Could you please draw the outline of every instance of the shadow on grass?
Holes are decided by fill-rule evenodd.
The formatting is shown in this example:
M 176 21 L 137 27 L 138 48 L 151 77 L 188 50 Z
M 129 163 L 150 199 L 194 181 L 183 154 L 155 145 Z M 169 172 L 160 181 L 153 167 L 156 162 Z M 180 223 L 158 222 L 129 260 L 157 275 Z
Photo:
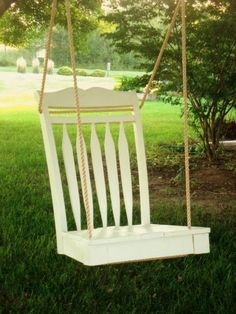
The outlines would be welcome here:
M 211 226 L 211 254 L 199 256 L 191 256 L 180 259 L 95 267 L 86 267 L 64 256 L 57 255 L 51 198 L 46 165 L 38 123 L 30 122 L 30 116 L 24 116 L 21 121 L 20 116 L 17 123 L 3 126 L 0 145 L 0 194 L 1 221 L 0 228 L 0 312 L 5 313 L 184 313 L 236 313 L 233 290 L 235 285 L 235 207 L 227 203 L 221 213 L 210 213 L 199 207 L 193 208 L 193 225 Z M 184 223 L 185 217 L 182 204 L 166 202 L 160 202 L 153 209 L 153 222 L 176 224 Z M 28 121 L 27 128 L 22 126 Z

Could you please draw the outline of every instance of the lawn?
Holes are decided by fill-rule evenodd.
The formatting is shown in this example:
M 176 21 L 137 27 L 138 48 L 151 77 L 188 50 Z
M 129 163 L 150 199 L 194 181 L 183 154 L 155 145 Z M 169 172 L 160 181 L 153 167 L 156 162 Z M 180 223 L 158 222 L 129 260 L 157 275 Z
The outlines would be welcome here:
M 211 253 L 203 256 L 187 257 L 180 259 L 96 267 L 88 268 L 64 256 L 57 256 L 51 199 L 45 158 L 38 117 L 35 107 L 24 106 L 0 109 L 0 206 L 1 210 L 0 239 L 0 313 L 164 313 L 203 313 L 236 313 L 236 306 L 234 297 L 235 281 L 235 202 L 226 202 L 221 210 L 211 210 L 211 205 L 206 208 L 197 204 L 193 204 L 193 224 L 211 227 Z M 182 143 L 183 133 L 182 120 L 179 107 L 158 103 L 147 103 L 142 113 L 147 151 L 147 155 L 158 158 L 162 147 L 170 147 Z M 160 199 L 152 207 L 154 221 L 178 224 L 185 223 L 184 207 L 182 200 Z M 167 150 L 165 158 L 174 153 Z
M 138 76 L 140 76 L 146 73 L 142 71 L 121 71 L 111 70 L 110 72 L 110 76 L 115 78 L 125 76 L 133 77 Z M 6 67 L 0 67 L 0 72 L 16 72 L 16 66 L 8 66 Z M 32 73 L 32 68 L 33 67 L 29 66 L 27 68 L 27 73 Z M 87 71 L 85 72 L 91 73 L 96 69 L 83 69 Z M 55 68 L 54 71 L 54 73 L 57 73 L 58 68 Z M 101 70 L 106 70 L 105 68 Z

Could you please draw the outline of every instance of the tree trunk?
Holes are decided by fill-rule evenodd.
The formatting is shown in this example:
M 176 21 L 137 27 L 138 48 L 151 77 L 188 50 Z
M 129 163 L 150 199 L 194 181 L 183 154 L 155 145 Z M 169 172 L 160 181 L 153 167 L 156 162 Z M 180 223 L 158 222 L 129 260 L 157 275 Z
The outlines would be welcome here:
M 204 142 L 205 152 L 207 156 L 210 161 L 214 160 L 214 153 L 212 149 L 212 144 L 210 144 L 209 129 L 208 125 L 206 124 L 208 123 L 204 123 L 203 132 L 203 136 Z
M 219 133 L 220 129 L 222 126 L 220 123 L 210 124 L 207 122 L 207 119 L 205 119 L 203 125 L 202 124 L 203 133 L 203 137 L 205 152 L 207 156 L 210 161 L 216 160 L 218 158 L 219 140 Z
M 8 9 L 11 5 L 12 4 L 16 2 L 18 0 L 0 0 L 0 17 L 4 14 L 7 9 L 8 11 Z

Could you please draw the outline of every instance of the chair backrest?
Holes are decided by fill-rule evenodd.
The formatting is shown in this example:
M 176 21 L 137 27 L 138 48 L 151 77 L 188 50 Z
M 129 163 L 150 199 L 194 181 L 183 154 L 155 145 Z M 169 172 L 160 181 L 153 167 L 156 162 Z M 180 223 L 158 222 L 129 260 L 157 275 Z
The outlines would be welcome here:
M 91 125 L 90 151 L 92 171 L 89 167 L 90 161 L 87 152 L 88 147 L 85 143 L 85 154 L 88 192 L 92 221 L 93 225 L 93 195 L 91 177 L 93 177 L 103 227 L 107 227 L 108 207 L 108 193 L 110 197 L 115 226 L 120 226 L 121 201 L 120 194 L 122 194 L 129 227 L 133 224 L 133 197 L 129 147 L 125 132 L 124 124 L 133 123 L 138 171 L 140 199 L 141 224 L 150 224 L 150 216 L 148 182 L 143 135 L 138 100 L 135 92 L 121 92 L 98 88 L 91 88 L 87 90 L 79 90 L 79 95 L 81 111 L 81 125 Z M 45 93 L 43 105 L 44 110 L 40 116 L 46 154 L 50 180 L 57 232 L 66 231 L 67 225 L 62 183 L 52 125 L 57 124 L 63 125 L 62 150 L 71 204 L 77 229 L 81 230 L 81 207 L 80 201 L 82 197 L 79 192 L 76 169 L 78 165 L 81 180 L 81 156 L 78 144 L 76 147 L 76 155 L 74 153 L 70 137 L 66 126 L 77 123 L 76 115 L 68 114 L 68 110 L 75 113 L 75 99 L 73 87 L 58 91 Z M 105 125 L 103 145 L 100 145 L 96 127 L 99 123 Z M 111 129 L 111 124 L 119 124 L 118 143 L 115 144 Z M 108 190 L 106 182 L 108 182 Z

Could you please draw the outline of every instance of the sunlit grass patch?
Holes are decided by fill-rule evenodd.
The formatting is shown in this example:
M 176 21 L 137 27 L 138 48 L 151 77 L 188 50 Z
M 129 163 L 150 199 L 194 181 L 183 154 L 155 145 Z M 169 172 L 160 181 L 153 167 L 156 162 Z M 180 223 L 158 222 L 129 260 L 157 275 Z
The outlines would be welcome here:
M 36 105 L 36 103 L 34 97 L 30 95 L 8 95 L 6 96 L 0 96 L 0 113 L 6 113 L 18 112 L 31 111 L 35 111 Z

